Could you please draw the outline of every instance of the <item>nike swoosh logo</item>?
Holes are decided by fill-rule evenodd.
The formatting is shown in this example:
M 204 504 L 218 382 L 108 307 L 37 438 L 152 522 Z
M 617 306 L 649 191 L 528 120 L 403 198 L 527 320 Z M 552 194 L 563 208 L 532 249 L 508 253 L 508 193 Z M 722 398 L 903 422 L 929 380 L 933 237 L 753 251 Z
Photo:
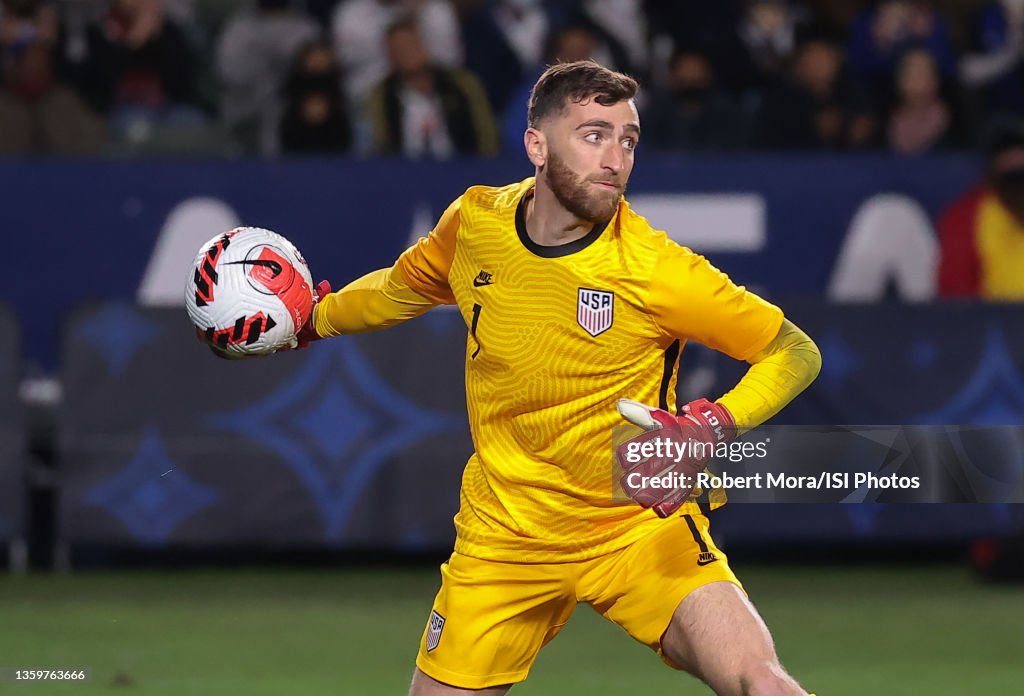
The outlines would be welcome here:
M 705 566 L 718 561 L 717 557 L 711 559 L 702 561 L 700 560 L 697 561 L 697 565 L 700 566 Z
M 273 279 L 280 275 L 283 269 L 280 263 L 276 261 L 267 259 L 257 259 L 255 260 L 244 260 L 232 262 L 225 262 L 225 265 L 250 265 L 264 267 L 270 269 Z
M 484 286 L 493 284 L 493 280 L 483 281 L 479 278 L 475 278 L 473 281 L 473 285 L 476 287 Z

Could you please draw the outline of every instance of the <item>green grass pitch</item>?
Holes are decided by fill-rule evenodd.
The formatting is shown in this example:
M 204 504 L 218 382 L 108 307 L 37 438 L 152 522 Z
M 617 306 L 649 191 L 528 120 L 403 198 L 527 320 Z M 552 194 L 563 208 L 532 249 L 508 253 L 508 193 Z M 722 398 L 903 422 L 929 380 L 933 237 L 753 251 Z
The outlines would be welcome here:
M 148 694 L 164 696 L 404 695 L 418 641 L 437 582 L 437 570 L 246 570 L 235 571 L 115 572 L 0 578 L 0 668 L 89 668 L 90 683 L 3 683 L 0 694 Z M 774 568 L 741 566 L 736 569 L 774 632 L 782 660 L 800 681 L 821 696 L 989 694 L 1024 694 L 1024 590 L 980 585 L 958 568 Z M 542 652 L 529 680 L 512 691 L 525 695 L 591 696 L 644 693 L 711 694 L 703 685 L 662 665 L 657 657 L 581 605 L 566 630 Z

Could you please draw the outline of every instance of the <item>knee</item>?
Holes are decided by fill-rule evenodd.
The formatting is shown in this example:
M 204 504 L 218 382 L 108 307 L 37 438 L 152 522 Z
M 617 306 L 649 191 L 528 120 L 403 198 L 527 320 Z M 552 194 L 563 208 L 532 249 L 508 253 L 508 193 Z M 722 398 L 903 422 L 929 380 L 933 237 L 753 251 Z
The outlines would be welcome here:
M 740 675 L 740 693 L 744 696 L 807 696 L 807 692 L 800 687 L 793 678 L 788 675 L 777 660 L 767 660 L 753 663 L 741 670 Z

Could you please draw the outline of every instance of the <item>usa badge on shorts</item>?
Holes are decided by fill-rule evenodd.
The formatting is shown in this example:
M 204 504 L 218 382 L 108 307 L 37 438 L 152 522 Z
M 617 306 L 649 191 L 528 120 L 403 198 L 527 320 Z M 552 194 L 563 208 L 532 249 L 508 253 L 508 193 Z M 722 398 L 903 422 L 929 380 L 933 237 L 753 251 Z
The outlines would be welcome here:
M 591 335 L 595 337 L 612 327 L 613 321 L 614 295 L 612 292 L 583 288 L 578 288 L 578 299 L 577 320 L 580 326 Z
M 435 610 L 432 610 L 430 617 L 428 629 L 426 636 L 426 650 L 429 652 L 435 649 L 439 643 L 445 622 L 445 618 Z

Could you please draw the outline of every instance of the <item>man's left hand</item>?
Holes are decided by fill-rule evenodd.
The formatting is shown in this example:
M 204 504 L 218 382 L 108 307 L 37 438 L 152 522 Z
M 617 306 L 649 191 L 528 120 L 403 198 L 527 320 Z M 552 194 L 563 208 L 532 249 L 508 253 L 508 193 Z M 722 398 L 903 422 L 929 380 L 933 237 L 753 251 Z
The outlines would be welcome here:
M 702 398 L 683 406 L 680 416 L 628 399 L 619 399 L 616 408 L 625 419 L 642 428 L 645 432 L 619 445 L 616 450 L 616 455 L 623 472 L 620 482 L 624 491 L 634 500 L 645 508 L 651 508 L 662 518 L 671 516 L 687 501 L 696 482 L 696 476 L 713 457 L 716 444 L 735 439 L 736 431 L 734 419 L 725 407 Z M 637 448 L 650 441 L 661 441 L 663 456 L 640 457 Z M 652 479 L 663 477 L 667 474 L 675 474 L 673 483 L 678 484 L 667 487 L 652 485 Z M 642 460 L 629 462 L 630 458 Z

